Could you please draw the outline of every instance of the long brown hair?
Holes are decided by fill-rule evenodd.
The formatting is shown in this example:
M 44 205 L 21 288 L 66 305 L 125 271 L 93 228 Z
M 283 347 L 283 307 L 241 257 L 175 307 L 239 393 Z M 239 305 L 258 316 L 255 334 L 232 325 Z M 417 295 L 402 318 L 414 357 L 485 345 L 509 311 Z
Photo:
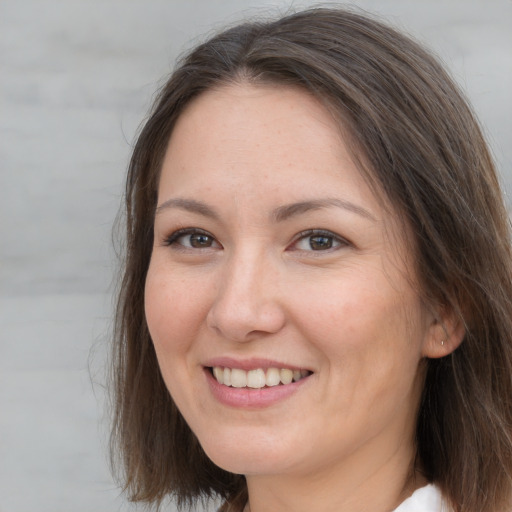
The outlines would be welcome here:
M 388 199 L 415 237 L 414 244 L 420 291 L 426 303 L 452 310 L 466 326 L 465 340 L 453 354 L 441 359 L 428 361 L 427 377 L 417 423 L 417 463 L 428 479 L 438 485 L 457 512 L 500 512 L 511 506 L 512 472 L 512 286 L 509 224 L 494 166 L 477 121 L 462 94 L 434 57 L 408 37 L 366 15 L 342 9 L 311 9 L 269 22 L 244 23 L 212 37 L 183 59 L 162 89 L 134 148 L 126 184 L 126 256 L 117 309 L 114 354 L 114 414 L 112 452 L 122 471 L 124 486 L 133 500 L 159 504 L 165 496 L 174 496 L 182 505 L 210 495 L 241 502 L 247 497 L 244 477 L 221 470 L 208 459 L 176 407 L 161 377 L 144 315 L 144 286 L 153 244 L 153 224 L 160 167 L 174 124 L 186 105 L 204 91 L 231 82 L 267 83 L 300 86 L 324 102 L 354 142 L 354 153 L 366 178 Z

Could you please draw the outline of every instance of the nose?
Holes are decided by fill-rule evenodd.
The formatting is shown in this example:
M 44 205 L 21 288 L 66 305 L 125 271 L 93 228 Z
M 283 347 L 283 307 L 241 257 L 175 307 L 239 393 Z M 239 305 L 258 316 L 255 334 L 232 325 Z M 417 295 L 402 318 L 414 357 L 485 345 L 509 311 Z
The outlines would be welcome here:
M 249 341 L 256 338 L 279 332 L 285 324 L 286 317 L 284 308 L 279 298 L 279 273 L 268 257 L 246 252 L 230 259 L 224 264 L 223 270 L 220 274 L 217 292 L 207 316 L 207 325 L 224 338 L 234 341 L 241 342 Z

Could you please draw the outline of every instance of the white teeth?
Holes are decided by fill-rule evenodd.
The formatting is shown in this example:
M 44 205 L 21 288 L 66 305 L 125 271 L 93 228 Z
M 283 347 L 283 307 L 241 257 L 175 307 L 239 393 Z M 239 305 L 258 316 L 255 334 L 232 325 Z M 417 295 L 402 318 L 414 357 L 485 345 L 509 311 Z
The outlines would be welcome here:
M 218 367 L 213 367 L 213 374 L 216 380 L 221 384 L 237 388 L 243 388 L 247 387 L 257 389 L 276 386 L 280 384 L 286 385 L 300 380 L 310 375 L 309 370 L 298 370 L 271 368 L 265 370 L 261 368 L 248 371 L 236 368 Z
M 265 372 L 261 369 L 254 370 L 250 370 L 247 374 L 247 386 L 251 388 L 263 388 L 266 384 L 266 379 Z
M 280 373 L 278 369 L 276 368 L 269 368 L 266 373 L 266 385 L 270 387 L 275 386 L 280 384 Z
M 243 370 L 233 368 L 235 369 L 231 369 L 231 386 L 234 387 L 240 388 L 248 386 L 247 385 L 247 374 L 248 373 Z
M 289 369 L 281 369 L 280 372 L 280 378 L 282 383 L 286 385 L 291 383 L 293 379 L 293 371 Z
M 223 372 L 223 384 L 227 386 L 231 386 L 231 369 L 230 369 L 226 367 Z
M 224 379 L 223 378 L 224 374 L 224 370 L 222 368 L 218 367 L 214 367 L 213 369 L 213 373 L 216 379 L 219 383 L 224 383 Z

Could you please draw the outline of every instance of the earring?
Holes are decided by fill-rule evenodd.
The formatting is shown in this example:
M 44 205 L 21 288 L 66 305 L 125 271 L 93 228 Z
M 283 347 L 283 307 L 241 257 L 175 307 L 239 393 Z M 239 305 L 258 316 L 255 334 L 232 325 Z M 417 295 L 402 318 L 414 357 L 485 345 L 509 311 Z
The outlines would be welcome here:
M 444 346 L 445 341 L 443 340 L 442 339 L 440 343 L 442 347 L 443 346 Z

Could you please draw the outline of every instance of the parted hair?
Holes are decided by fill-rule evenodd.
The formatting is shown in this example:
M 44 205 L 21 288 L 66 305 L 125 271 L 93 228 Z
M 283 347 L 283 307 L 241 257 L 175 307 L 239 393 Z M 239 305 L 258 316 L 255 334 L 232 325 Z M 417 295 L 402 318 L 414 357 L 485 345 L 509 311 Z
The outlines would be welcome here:
M 160 91 L 137 140 L 129 166 L 125 194 L 126 245 L 117 306 L 112 362 L 113 418 L 111 449 L 115 469 L 131 499 L 159 506 L 164 498 L 172 495 L 180 505 L 191 505 L 201 498 L 216 496 L 226 501 L 223 510 L 240 511 L 246 499 L 245 477 L 226 472 L 209 460 L 173 402 L 162 379 L 144 314 L 144 286 L 153 246 L 153 225 L 161 164 L 175 123 L 184 108 L 204 91 L 235 83 L 301 87 L 324 103 L 353 143 L 353 155 L 362 173 L 387 201 L 414 237 L 413 244 L 420 293 L 426 304 L 451 310 L 465 326 L 465 336 L 459 348 L 445 358 L 428 360 L 424 390 L 417 419 L 415 463 L 428 480 L 437 484 L 456 512 L 502 512 L 512 508 L 512 290 L 509 222 L 494 165 L 478 123 L 465 98 L 435 57 L 412 39 L 368 15 L 340 8 L 314 8 L 273 20 L 246 22 L 215 35 L 185 55 Z

